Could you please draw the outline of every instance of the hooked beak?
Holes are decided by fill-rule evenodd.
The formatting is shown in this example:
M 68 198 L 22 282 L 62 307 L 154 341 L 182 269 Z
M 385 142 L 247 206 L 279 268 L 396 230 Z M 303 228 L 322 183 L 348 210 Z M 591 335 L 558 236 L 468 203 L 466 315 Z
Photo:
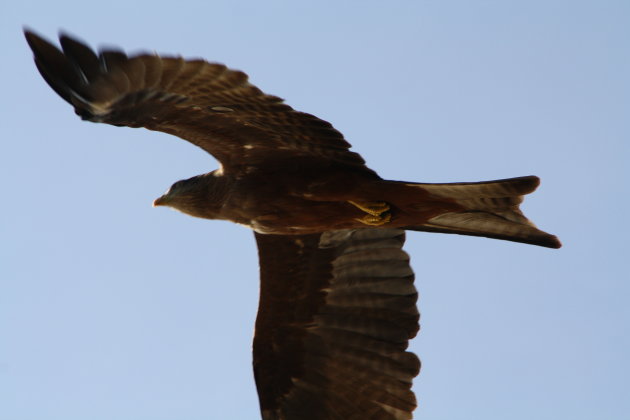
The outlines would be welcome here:
M 154 200 L 153 205 L 153 207 L 162 206 L 166 205 L 167 200 L 165 195 L 162 195 L 162 196 Z

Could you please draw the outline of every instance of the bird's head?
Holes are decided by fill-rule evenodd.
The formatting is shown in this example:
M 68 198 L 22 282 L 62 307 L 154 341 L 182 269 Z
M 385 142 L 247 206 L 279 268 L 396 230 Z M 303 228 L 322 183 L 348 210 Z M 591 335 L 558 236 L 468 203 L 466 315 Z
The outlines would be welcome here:
M 192 193 L 193 186 L 195 183 L 193 180 L 197 177 L 193 177 L 193 178 L 185 180 L 181 180 L 175 183 L 161 196 L 154 200 L 153 205 L 154 207 L 159 206 L 167 206 L 175 208 L 178 208 L 178 203 L 186 201 L 186 197 Z
M 216 178 L 210 174 L 205 174 L 176 182 L 161 196 L 153 201 L 153 206 L 168 206 L 191 216 L 212 219 L 217 218 L 218 210 L 222 207 L 224 195 L 218 185 Z

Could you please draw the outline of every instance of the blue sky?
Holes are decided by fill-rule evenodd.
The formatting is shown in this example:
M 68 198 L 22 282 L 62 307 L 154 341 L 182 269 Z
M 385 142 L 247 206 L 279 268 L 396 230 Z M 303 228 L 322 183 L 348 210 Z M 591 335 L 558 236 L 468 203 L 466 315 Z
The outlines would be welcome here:
M 3 88 L 0 175 L 3 180 L 0 237 L 0 420 L 89 420 L 258 419 L 258 405 L 251 370 L 251 343 L 258 291 L 257 255 L 251 231 L 227 223 L 194 219 L 150 204 L 175 181 L 214 169 L 217 162 L 196 147 L 164 134 L 81 122 L 39 77 L 21 33 L 24 24 L 53 39 L 61 27 L 95 45 L 118 45 L 129 51 L 148 50 L 218 61 L 247 72 L 256 86 L 286 99 L 290 105 L 332 122 L 382 177 L 419 182 L 477 181 L 534 174 L 542 177 L 542 185 L 522 206 L 540 228 L 560 236 L 565 247 L 553 250 L 489 239 L 410 232 L 406 247 L 416 272 L 422 330 L 411 346 L 424 363 L 414 386 L 420 404 L 415 417 L 433 419 L 620 419 L 630 412 L 628 233 L 630 134 L 630 3 L 623 1 L 536 1 L 278 2 L 178 1 L 41 2 L 25 1 L 0 4 Z

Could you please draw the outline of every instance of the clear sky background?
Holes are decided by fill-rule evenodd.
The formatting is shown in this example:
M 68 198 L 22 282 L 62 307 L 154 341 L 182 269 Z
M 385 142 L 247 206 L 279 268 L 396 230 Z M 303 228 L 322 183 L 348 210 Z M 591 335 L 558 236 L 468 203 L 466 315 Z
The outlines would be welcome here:
M 53 39 L 61 27 L 95 45 L 118 45 L 129 51 L 148 50 L 219 61 L 247 72 L 262 90 L 285 98 L 290 105 L 332 122 L 383 178 L 429 182 L 476 181 L 534 174 L 542 177 L 542 187 L 525 201 L 524 211 L 542 229 L 558 235 L 565 245 L 560 251 L 480 238 L 410 232 L 406 246 L 416 272 L 422 330 L 411 346 L 424 363 L 414 386 L 420 404 L 415 417 L 435 420 L 506 419 L 623 419 L 630 413 L 628 227 L 630 156 L 630 1 L 317 1 L 106 1 L 3 1 L 0 6 L 2 98 L 0 102 L 0 420 L 149 420 L 258 419 L 259 413 L 251 366 L 251 343 L 258 293 L 257 257 L 252 233 L 243 227 L 193 218 L 150 204 L 175 181 L 214 169 L 217 163 L 201 150 L 177 138 L 157 133 L 81 122 L 39 76 L 21 32 L 24 24 Z

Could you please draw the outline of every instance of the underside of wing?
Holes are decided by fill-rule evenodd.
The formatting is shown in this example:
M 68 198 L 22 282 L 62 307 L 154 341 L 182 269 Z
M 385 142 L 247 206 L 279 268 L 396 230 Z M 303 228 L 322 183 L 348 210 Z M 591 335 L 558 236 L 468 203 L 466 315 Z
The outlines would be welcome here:
M 414 277 L 407 254 L 402 250 L 404 231 L 395 229 L 367 229 L 328 232 L 301 236 L 256 235 L 259 251 L 261 271 L 261 294 L 254 341 L 254 369 L 263 419 L 304 420 L 349 419 L 364 420 L 399 420 L 411 418 L 417 402 L 411 389 L 412 379 L 419 373 L 420 363 L 416 356 L 406 351 L 409 341 L 418 331 L 417 293 L 413 283 Z
M 141 54 L 129 56 L 118 50 L 104 49 L 96 53 L 83 43 L 66 35 L 60 35 L 61 50 L 31 31 L 25 30 L 26 38 L 34 54 L 37 67 L 48 84 L 65 100 L 74 106 L 76 113 L 86 120 L 119 126 L 140 127 L 176 135 L 202 148 L 217 158 L 226 170 L 236 170 L 242 166 L 259 166 L 265 163 L 301 156 L 334 161 L 368 170 L 359 154 L 349 151 L 350 145 L 331 124 L 312 115 L 296 111 L 275 96 L 264 94 L 261 90 L 249 83 L 246 73 L 229 69 L 225 65 L 198 60 L 186 60 L 179 57 L 164 57 L 153 54 Z

